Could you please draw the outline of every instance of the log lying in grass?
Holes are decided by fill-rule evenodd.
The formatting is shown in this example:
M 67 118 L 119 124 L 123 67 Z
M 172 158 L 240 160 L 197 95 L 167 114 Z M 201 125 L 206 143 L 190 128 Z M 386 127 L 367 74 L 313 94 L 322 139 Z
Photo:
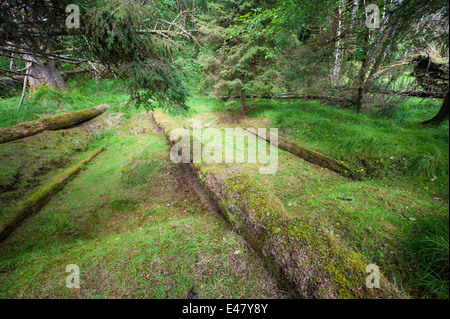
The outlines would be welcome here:
M 37 212 L 72 179 L 77 175 L 83 166 L 94 158 L 103 151 L 103 147 L 96 150 L 85 159 L 81 161 L 76 165 L 66 170 L 55 177 L 47 184 L 40 188 L 19 204 L 16 207 L 12 213 L 11 212 L 12 219 L 4 225 L 0 225 L 0 242 L 4 241 L 24 220 Z
M 48 117 L 43 117 L 34 121 L 22 123 L 12 127 L 0 128 L 0 144 L 38 134 L 46 130 L 49 131 L 63 128 L 82 122 L 92 119 L 105 112 L 110 107 L 107 105 L 100 105 L 100 106 L 72 112 L 60 114 Z
M 337 237 L 304 220 L 289 217 L 282 203 L 277 197 L 236 167 L 224 169 L 219 164 L 194 164 L 191 160 L 190 167 L 191 171 L 195 173 L 204 187 L 220 208 L 225 217 L 236 231 L 243 236 L 252 247 L 262 258 L 268 268 L 283 287 L 290 291 L 295 298 L 402 298 L 401 294 L 388 282 L 384 276 L 380 275 L 380 289 L 374 290 L 366 287 L 366 267 L 371 263 L 360 254 L 347 248 Z M 159 113 L 154 113 L 155 122 L 160 126 L 172 145 L 179 141 L 172 138 L 170 134 L 172 130 L 181 126 L 166 115 Z
M 341 103 L 350 103 L 354 102 L 349 98 L 337 97 L 327 96 L 308 94 L 284 93 L 278 93 L 276 94 L 263 95 L 261 94 L 254 94 L 246 95 L 246 98 L 274 99 L 290 99 L 313 100 L 324 100 L 332 102 Z M 239 95 L 229 95 L 225 96 L 218 97 L 221 99 L 238 99 L 242 97 Z
M 333 171 L 338 173 L 346 177 L 353 176 L 352 170 L 345 164 L 334 159 L 328 157 L 319 153 L 298 145 L 290 141 L 279 136 L 274 135 L 272 138 L 278 138 L 278 148 L 293 154 L 313 164 L 315 164 Z M 252 131 L 247 129 L 247 131 L 252 133 L 265 140 L 269 142 L 270 140 L 270 131 L 266 129 L 266 136 L 258 134 L 258 130 Z

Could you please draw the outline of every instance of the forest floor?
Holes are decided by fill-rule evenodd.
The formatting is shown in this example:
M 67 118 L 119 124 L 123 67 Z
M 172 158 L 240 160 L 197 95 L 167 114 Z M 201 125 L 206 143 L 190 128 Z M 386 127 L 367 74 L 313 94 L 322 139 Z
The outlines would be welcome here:
M 185 298 L 192 285 L 201 298 L 287 298 L 287 294 L 280 289 L 260 259 L 239 235 L 231 229 L 190 171 L 170 161 L 168 155 L 168 145 L 164 135 L 160 134 L 152 122 L 150 115 L 143 113 L 124 120 L 120 115 L 105 115 L 100 121 L 115 118 L 114 132 L 106 149 L 42 209 L 14 232 L 0 247 L 0 275 L 1 283 L 0 296 L 4 298 Z M 77 264 L 81 273 L 81 289 L 72 290 L 65 288 L 66 268 L 70 264 Z M 28 144 L 40 137 L 36 136 L 15 144 Z
M 114 108 L 92 121 L 66 130 L 48 132 L 0 146 L 2 169 L 0 176 L 0 222 L 5 219 L 19 201 L 60 172 L 86 157 L 90 151 L 102 146 L 106 149 L 34 216 L 30 218 L 0 245 L 0 298 L 185 298 L 192 285 L 201 298 L 289 298 L 289 294 L 281 288 L 265 267 L 263 261 L 231 227 L 187 167 L 172 163 L 169 158 L 169 144 L 146 111 Z M 353 180 L 303 160 L 287 152 L 278 151 L 278 170 L 272 175 L 261 175 L 256 164 L 239 164 L 252 178 L 278 197 L 291 217 L 309 224 L 315 231 L 336 237 L 342 244 L 380 266 L 383 273 L 404 295 L 414 297 L 442 297 L 448 286 L 423 286 L 419 280 L 423 270 L 411 247 L 430 221 L 448 222 L 448 169 L 448 155 L 448 126 L 423 131 L 404 121 L 382 121 L 369 115 L 356 118 L 351 112 L 308 102 L 282 104 L 284 108 L 274 109 L 274 102 L 257 102 L 247 117 L 239 116 L 237 104 L 196 97 L 192 100 L 189 117 L 174 116 L 176 120 L 187 125 L 195 118 L 207 127 L 223 129 L 230 127 L 279 127 L 281 136 L 347 163 L 365 176 L 360 180 Z M 430 174 L 405 175 L 403 170 L 415 154 L 424 149 Z M 81 289 L 70 290 L 65 287 L 66 267 L 75 263 L 81 270 Z M 126 100 L 119 92 L 115 100 L 97 93 L 98 89 L 87 96 L 96 96 L 85 107 L 106 103 L 122 106 Z M 75 100 L 70 96 L 51 97 L 74 109 L 81 108 L 82 91 Z M 365 137 L 365 131 L 375 135 L 375 141 Z M 31 120 L 24 106 L 22 119 Z M 0 126 L 14 125 L 14 119 L 9 119 Z M 428 117 L 434 109 L 420 115 Z

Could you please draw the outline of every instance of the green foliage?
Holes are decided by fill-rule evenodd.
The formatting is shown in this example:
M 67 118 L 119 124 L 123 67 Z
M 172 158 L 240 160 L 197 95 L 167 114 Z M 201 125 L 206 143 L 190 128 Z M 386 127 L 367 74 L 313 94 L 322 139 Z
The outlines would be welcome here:
M 231 25 L 238 21 L 239 14 L 244 14 L 259 4 L 257 3 L 235 0 L 224 1 L 224 2 L 211 4 L 211 7 L 216 8 L 215 12 L 228 12 L 214 16 L 204 22 L 203 29 L 205 33 L 203 40 L 207 45 L 209 50 L 199 56 L 199 61 L 203 67 L 209 83 L 214 86 L 214 92 L 216 96 L 232 93 L 240 94 L 242 90 L 248 90 L 252 92 L 270 93 L 277 84 L 277 79 L 272 76 L 280 75 L 276 70 L 276 61 L 270 57 L 271 50 L 261 36 L 245 35 L 239 25 Z M 232 11 L 227 10 L 231 7 L 236 9 Z
M 240 17 L 240 22 L 241 20 L 247 33 L 266 37 L 268 40 L 277 44 L 276 48 L 277 52 L 290 43 L 291 34 L 297 34 L 300 39 L 307 37 L 313 32 L 316 33 L 325 28 L 330 22 L 329 18 L 337 7 L 338 1 L 320 0 L 282 0 L 277 2 L 276 6 L 265 10 L 261 8 L 257 8 Z
M 417 269 L 413 279 L 417 286 L 421 288 L 428 298 L 438 298 L 449 299 L 449 220 L 448 215 L 443 218 L 420 218 L 415 225 L 412 237 L 412 242 L 408 243 L 409 252 L 413 255 L 416 261 Z
M 83 31 L 87 34 L 91 45 L 94 49 L 92 53 L 108 66 L 112 72 L 125 81 L 132 101 L 138 106 L 143 106 L 150 110 L 157 106 L 171 108 L 187 109 L 185 103 L 188 93 L 182 82 L 182 78 L 172 62 L 170 32 L 161 36 L 165 30 L 154 30 L 154 26 L 161 22 L 166 11 L 157 8 L 150 4 L 141 5 L 134 1 L 103 0 L 98 2 L 96 6 L 92 6 L 87 13 L 88 17 Z

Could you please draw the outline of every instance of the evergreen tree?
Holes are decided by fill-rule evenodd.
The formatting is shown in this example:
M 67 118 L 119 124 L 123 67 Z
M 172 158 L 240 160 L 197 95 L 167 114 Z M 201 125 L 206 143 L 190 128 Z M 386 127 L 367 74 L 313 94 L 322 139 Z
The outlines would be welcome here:
M 206 74 L 213 85 L 216 96 L 231 95 L 236 92 L 240 95 L 241 105 L 241 111 L 245 113 L 248 109 L 246 98 L 247 92 L 269 94 L 278 80 L 279 74 L 274 67 L 276 63 L 270 56 L 271 50 L 262 36 L 245 34 L 240 24 L 239 17 L 249 12 L 250 9 L 254 8 L 259 4 L 238 0 L 228 0 L 218 3 L 212 3 L 208 6 L 214 14 L 205 19 L 202 28 L 204 34 L 203 40 L 210 51 L 200 57 L 200 61 L 204 68 Z
M 169 10 L 160 4 L 156 5 L 152 1 L 118 0 L 75 1 L 35 0 L 29 1 L 14 0 L 1 2 L 0 29 L 0 54 L 9 56 L 11 52 L 19 54 L 14 58 L 29 61 L 25 55 L 33 56 L 32 63 L 41 67 L 57 61 L 79 64 L 90 61 L 100 61 L 116 78 L 124 80 L 131 95 L 131 100 L 142 106 L 153 108 L 156 102 L 161 106 L 183 109 L 187 109 L 186 102 L 188 91 L 183 85 L 181 74 L 173 64 L 172 49 L 181 38 L 193 38 L 192 34 L 179 23 L 179 16 L 184 13 Z M 66 9 L 67 4 L 79 5 L 81 19 L 79 28 L 68 29 L 65 24 L 67 16 Z M 11 70 L 3 70 L 3 72 L 9 74 Z M 63 53 L 55 54 L 55 49 Z

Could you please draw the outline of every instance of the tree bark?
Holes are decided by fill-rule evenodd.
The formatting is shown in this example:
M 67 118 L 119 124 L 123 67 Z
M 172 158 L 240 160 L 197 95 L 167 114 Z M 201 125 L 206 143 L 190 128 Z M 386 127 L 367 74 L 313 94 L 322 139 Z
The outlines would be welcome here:
M 362 59 L 361 60 L 361 66 L 358 77 L 358 93 L 356 103 L 357 113 L 361 113 L 363 108 L 364 96 L 365 95 L 366 75 L 369 62 L 367 48 Z M 369 38 L 369 34 L 367 30 L 364 37 L 364 41 L 367 46 L 368 44 Z
M 441 123 L 446 120 L 449 120 L 449 95 L 448 93 L 438 113 L 433 118 L 426 121 L 422 122 L 423 125 L 436 125 Z
M 35 121 L 27 122 L 11 127 L 0 128 L 0 144 L 38 134 L 46 130 L 55 130 L 67 127 L 74 124 L 89 120 L 105 112 L 110 107 L 107 105 L 102 105 L 96 107 L 68 113 L 60 114 L 48 117 L 43 117 Z
M 358 94 L 356 104 L 357 113 L 361 113 L 363 108 L 364 95 L 365 95 L 364 83 L 361 83 L 358 89 Z
M 241 90 L 240 102 L 241 106 L 240 105 L 241 109 L 241 112 L 244 113 L 246 112 L 246 90 L 244 89 Z
M 39 88 L 43 87 L 47 87 L 56 90 L 66 90 L 67 86 L 61 75 L 61 74 L 52 61 L 48 62 L 41 60 L 33 59 L 34 61 L 30 69 L 30 75 L 29 79 L 30 91 L 32 93 L 36 92 Z
M 332 70 L 332 74 L 331 78 L 332 80 L 332 84 L 331 82 L 332 87 L 341 85 L 341 51 L 340 45 L 341 47 L 341 42 L 340 37 L 341 39 L 342 17 L 342 8 L 344 5 L 343 0 L 339 0 L 338 5 L 338 19 L 337 23 L 338 23 L 337 31 L 336 35 L 337 39 L 334 56 L 335 57 L 334 66 Z

